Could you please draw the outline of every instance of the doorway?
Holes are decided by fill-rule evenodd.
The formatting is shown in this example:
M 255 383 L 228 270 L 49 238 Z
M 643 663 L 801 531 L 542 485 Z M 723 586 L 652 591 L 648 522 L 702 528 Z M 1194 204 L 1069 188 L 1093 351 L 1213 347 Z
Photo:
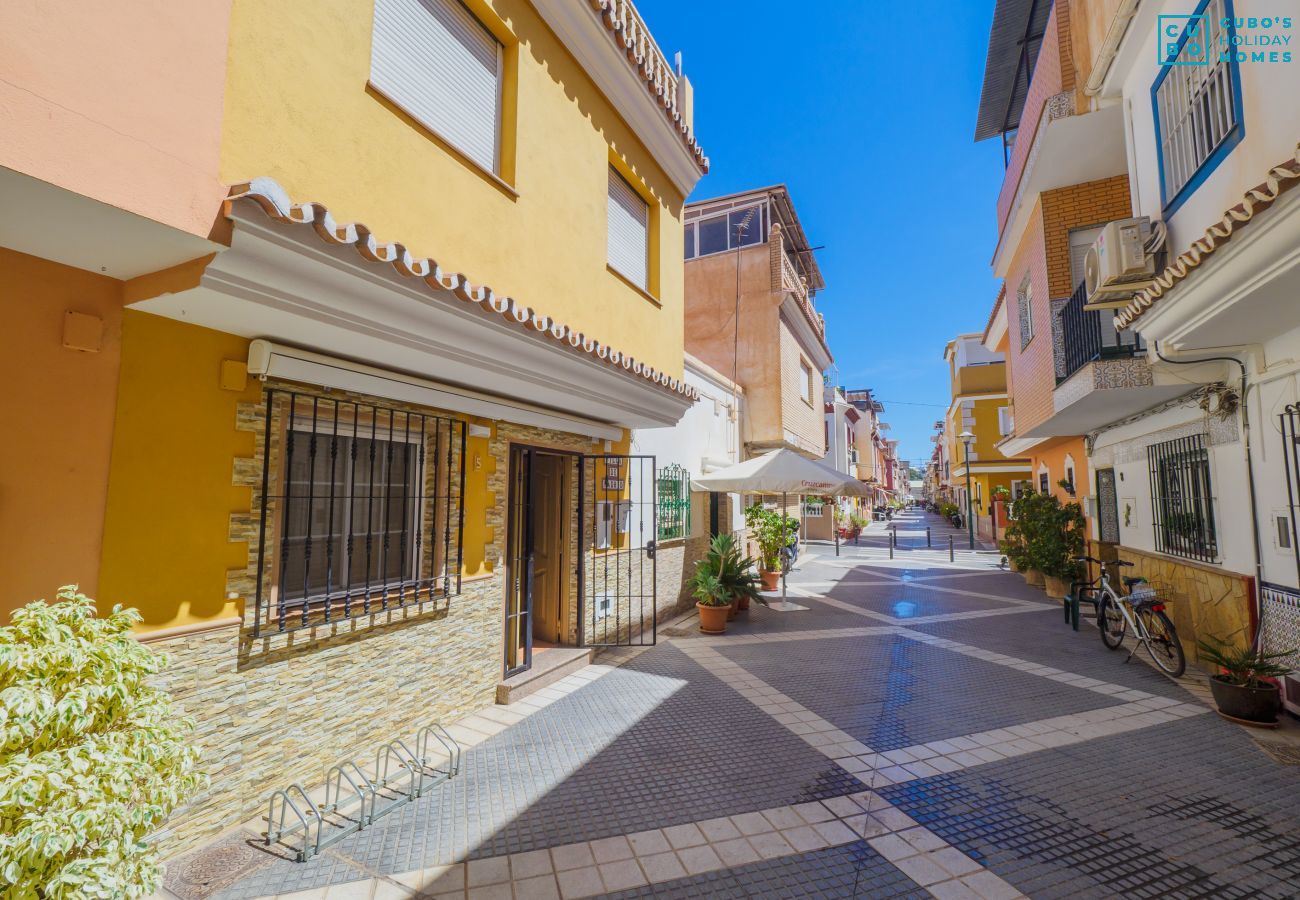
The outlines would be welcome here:
M 506 636 L 504 669 L 506 677 L 527 670 L 532 665 L 534 647 L 558 646 L 571 643 L 569 620 L 571 612 L 570 574 L 575 570 L 572 557 L 573 515 L 575 504 L 571 501 L 577 456 L 559 451 L 516 445 L 511 448 L 508 528 Z

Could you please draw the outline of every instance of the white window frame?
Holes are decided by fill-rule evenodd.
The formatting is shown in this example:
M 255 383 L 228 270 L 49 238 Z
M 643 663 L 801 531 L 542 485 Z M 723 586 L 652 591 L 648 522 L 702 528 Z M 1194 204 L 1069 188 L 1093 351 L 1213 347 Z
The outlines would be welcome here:
M 442 141 L 453 148 L 468 161 L 496 176 L 500 175 L 503 104 L 503 44 L 460 0 L 375 0 L 372 28 L 372 48 L 368 82 L 378 92 Z M 475 148 L 453 138 L 448 128 L 440 126 L 435 117 L 436 98 L 420 95 L 420 84 L 427 72 L 404 72 L 410 83 L 403 83 L 402 75 L 385 67 L 383 60 L 400 67 L 400 50 L 390 47 L 392 58 L 385 57 L 383 43 L 385 39 L 379 20 L 385 16 L 435 16 L 428 7 L 432 4 L 442 5 L 467 28 L 476 28 L 495 45 L 496 59 L 492 146 L 490 159 L 486 157 L 481 148 Z

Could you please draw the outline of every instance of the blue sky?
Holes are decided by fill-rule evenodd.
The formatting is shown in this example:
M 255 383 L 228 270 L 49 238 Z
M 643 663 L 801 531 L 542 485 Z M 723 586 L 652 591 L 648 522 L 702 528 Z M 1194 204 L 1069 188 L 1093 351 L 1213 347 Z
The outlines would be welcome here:
M 994 0 L 952 0 L 943 4 L 892 4 L 831 0 L 813 6 L 781 0 L 638 0 L 638 6 L 665 53 L 683 52 L 685 70 L 695 86 L 697 133 L 713 165 L 692 196 L 697 199 L 779 182 L 786 182 L 811 243 L 825 246 L 817 255 L 829 288 L 816 299 L 828 322 L 828 336 L 843 385 L 876 389 L 905 459 L 928 459 L 933 424 L 950 400 L 943 345 L 958 332 L 982 330 L 996 292 L 989 265 L 995 239 L 995 204 L 1004 169 L 997 139 L 975 144 L 972 140 Z

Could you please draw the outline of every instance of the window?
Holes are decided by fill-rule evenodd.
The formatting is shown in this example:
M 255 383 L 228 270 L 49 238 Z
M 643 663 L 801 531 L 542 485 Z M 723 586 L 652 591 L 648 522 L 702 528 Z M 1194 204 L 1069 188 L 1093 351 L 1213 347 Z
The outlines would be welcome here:
M 264 449 L 263 459 L 280 459 L 280 470 L 265 472 L 267 490 L 260 504 L 259 571 L 273 577 L 259 580 L 255 634 L 265 627 L 281 631 L 410 606 L 459 593 L 463 422 L 362 403 L 271 389 L 267 391 L 265 441 L 278 442 Z
M 1071 294 L 1085 279 L 1085 260 L 1088 252 L 1105 226 L 1094 226 L 1090 227 L 1073 229 L 1069 231 L 1069 243 L 1071 286 Z
M 657 480 L 657 526 L 658 540 L 662 541 L 687 537 L 690 531 L 691 511 L 690 486 L 690 472 L 679 465 L 673 464 L 660 471 Z
M 800 360 L 800 367 L 802 386 L 802 396 L 805 402 L 811 405 L 814 402 L 815 388 L 812 369 L 806 361 Z
M 647 290 L 649 208 L 646 202 L 612 166 L 608 173 L 607 223 L 607 248 L 609 265 L 642 290 Z
M 1017 294 L 1018 315 L 1021 349 L 1025 349 L 1033 336 L 1032 299 L 1032 286 L 1027 278 Z
M 1218 553 L 1213 514 L 1209 458 L 1203 435 L 1193 435 L 1148 446 L 1155 544 L 1158 551 L 1204 561 L 1213 561 Z
M 1186 33 L 1180 40 L 1175 56 L 1163 68 L 1152 87 L 1152 95 L 1164 212 L 1170 215 L 1242 138 L 1240 83 L 1231 41 L 1233 36 L 1231 0 L 1203 0 L 1196 9 L 1208 34 L 1198 34 L 1196 41 L 1188 41 Z M 1191 60 L 1205 60 L 1203 65 Z
M 375 0 L 370 75 L 371 86 L 482 168 L 497 174 L 499 167 L 498 139 L 501 116 L 501 44 L 458 0 Z
M 686 239 L 685 258 L 689 259 L 762 243 L 766 238 L 766 225 L 765 208 L 762 203 L 694 220 L 686 226 Z
M 1048 471 L 1044 470 L 1039 472 L 1039 493 L 1046 495 L 1050 493 L 1049 480 L 1050 476 Z

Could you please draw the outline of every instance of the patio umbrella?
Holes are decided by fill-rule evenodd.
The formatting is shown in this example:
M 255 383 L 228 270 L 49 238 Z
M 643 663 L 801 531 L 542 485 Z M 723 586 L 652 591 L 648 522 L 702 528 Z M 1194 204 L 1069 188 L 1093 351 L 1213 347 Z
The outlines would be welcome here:
M 866 496 L 868 488 L 853 477 L 787 449 L 778 449 L 754 458 L 693 479 L 693 488 L 703 491 L 781 494 L 783 515 L 788 494 L 792 493 L 797 495 Z M 787 602 L 786 572 L 782 569 L 782 603 L 770 608 L 787 610 L 804 608 Z M 838 533 L 834 528 L 836 540 L 836 551 L 838 556 Z

